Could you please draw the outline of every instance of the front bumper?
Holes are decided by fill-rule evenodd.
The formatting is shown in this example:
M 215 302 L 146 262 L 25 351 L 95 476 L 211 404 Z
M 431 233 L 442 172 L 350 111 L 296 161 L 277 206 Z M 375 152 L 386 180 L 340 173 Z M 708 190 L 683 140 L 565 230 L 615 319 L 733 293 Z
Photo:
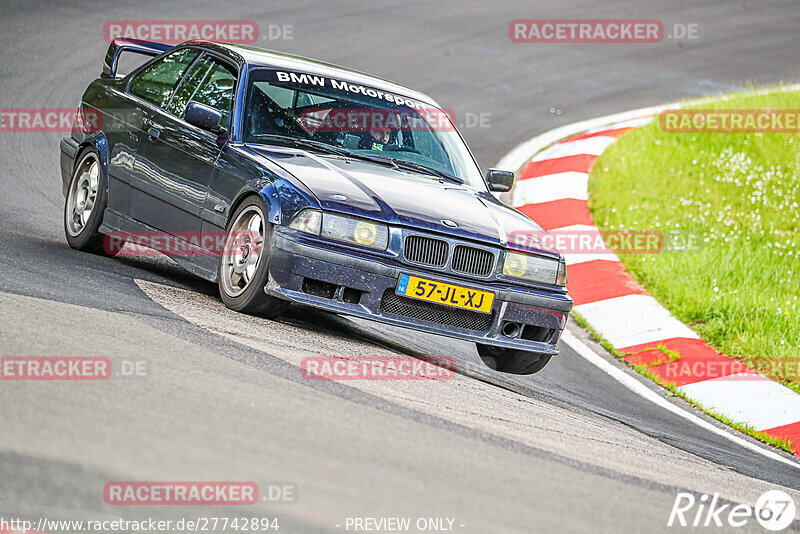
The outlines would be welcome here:
M 484 282 L 432 272 L 365 254 L 320 243 L 301 234 L 276 226 L 273 233 L 273 242 L 266 293 L 280 298 L 334 312 L 375 320 L 385 323 L 483 344 L 547 354 L 557 354 L 557 342 L 565 326 L 573 302 L 569 296 L 513 286 L 496 282 Z M 495 298 L 491 315 L 426 303 L 395 295 L 394 290 L 401 272 L 474 289 L 493 291 Z M 520 337 L 512 338 L 502 334 L 502 328 L 507 321 L 527 325 Z

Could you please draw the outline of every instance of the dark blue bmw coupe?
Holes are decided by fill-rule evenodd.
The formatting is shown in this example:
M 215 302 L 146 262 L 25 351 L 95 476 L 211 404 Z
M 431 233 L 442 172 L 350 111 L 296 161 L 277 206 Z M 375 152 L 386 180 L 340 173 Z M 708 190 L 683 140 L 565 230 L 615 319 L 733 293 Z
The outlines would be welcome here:
M 101 77 L 91 83 L 83 96 L 75 128 L 60 145 L 67 241 L 76 250 L 112 252 L 108 238 L 141 243 L 141 235 L 182 242 L 166 252 L 189 271 L 218 284 L 222 301 L 233 310 L 275 317 L 291 302 L 475 342 L 482 360 L 497 371 L 520 374 L 537 373 L 557 351 L 557 343 L 573 304 L 566 290 L 566 263 L 557 251 L 517 244 L 509 235 L 543 231 L 533 221 L 497 200 L 491 193 L 510 190 L 514 174 L 490 169 L 484 177 L 448 114 L 428 96 L 384 80 L 317 61 L 247 47 L 201 41 L 173 45 L 118 39 L 110 45 Z M 126 51 L 153 57 L 126 76 L 116 74 L 120 55 Z

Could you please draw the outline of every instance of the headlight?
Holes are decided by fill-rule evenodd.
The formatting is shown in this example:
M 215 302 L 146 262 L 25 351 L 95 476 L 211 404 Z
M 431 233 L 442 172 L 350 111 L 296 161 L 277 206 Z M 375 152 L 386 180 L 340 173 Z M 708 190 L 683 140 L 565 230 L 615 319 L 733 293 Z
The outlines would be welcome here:
M 387 225 L 350 217 L 325 213 L 322 218 L 322 226 L 321 235 L 337 240 L 381 250 L 385 250 L 388 244 L 389 232 Z
M 320 211 L 312 209 L 305 209 L 300 212 L 291 222 L 289 225 L 290 228 L 304 232 L 319 235 L 321 227 L 322 215 Z
M 389 232 L 387 225 L 372 222 L 361 219 L 346 216 L 324 213 L 314 209 L 304 209 L 289 224 L 290 228 L 307 233 L 324 236 L 333 239 L 367 247 L 382 250 L 387 249 Z
M 559 274 L 560 263 L 558 260 L 532 255 L 507 252 L 505 258 L 503 268 L 503 274 L 510 277 L 542 283 L 552 284 L 556 284 Z

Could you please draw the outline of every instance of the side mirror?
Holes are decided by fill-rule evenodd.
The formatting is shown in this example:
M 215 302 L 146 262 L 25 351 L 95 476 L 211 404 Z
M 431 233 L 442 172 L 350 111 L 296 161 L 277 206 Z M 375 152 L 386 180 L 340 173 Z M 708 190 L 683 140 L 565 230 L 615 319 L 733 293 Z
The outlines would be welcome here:
M 510 171 L 506 171 L 495 169 L 489 169 L 487 172 L 486 178 L 490 191 L 497 192 L 506 192 L 510 191 L 514 183 L 514 173 Z
M 215 109 L 197 102 L 191 101 L 187 106 L 184 117 L 188 123 L 199 128 L 218 134 L 223 133 L 222 123 L 223 117 L 222 113 Z

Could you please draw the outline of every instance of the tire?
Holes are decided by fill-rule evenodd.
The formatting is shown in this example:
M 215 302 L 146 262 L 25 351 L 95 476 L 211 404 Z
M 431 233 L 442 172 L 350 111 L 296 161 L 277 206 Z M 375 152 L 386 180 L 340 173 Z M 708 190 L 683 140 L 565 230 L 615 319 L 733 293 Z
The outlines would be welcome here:
M 221 299 L 228 308 L 240 312 L 269 318 L 278 317 L 288 306 L 290 302 L 264 294 L 264 290 L 268 277 L 272 227 L 267 221 L 265 204 L 259 196 L 253 195 L 243 201 L 230 218 L 226 231 L 224 248 L 220 255 L 218 271 L 218 286 Z
M 104 253 L 103 236 L 99 231 L 106 205 L 107 181 L 98 153 L 92 148 L 87 148 L 79 153 L 65 199 L 64 218 L 64 226 L 66 239 L 70 247 L 77 250 L 100 254 Z
M 552 355 L 543 354 L 515 349 L 510 349 L 480 344 L 476 344 L 480 356 L 484 363 L 491 368 L 500 372 L 512 374 L 528 375 L 536 373 L 542 370 L 550 360 Z

